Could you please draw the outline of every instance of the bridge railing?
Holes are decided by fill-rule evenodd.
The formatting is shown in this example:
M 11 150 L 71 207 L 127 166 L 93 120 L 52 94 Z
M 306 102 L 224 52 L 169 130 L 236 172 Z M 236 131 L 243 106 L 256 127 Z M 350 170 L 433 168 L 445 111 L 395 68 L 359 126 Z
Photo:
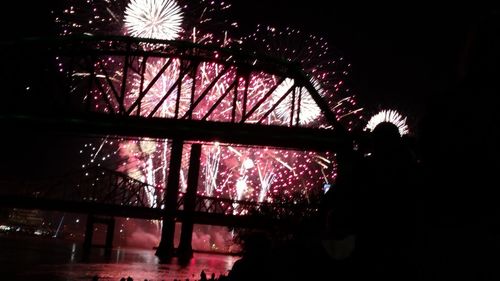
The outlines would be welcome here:
M 71 202 L 86 202 L 103 204 L 139 207 L 158 208 L 160 200 L 155 200 L 161 195 L 161 191 L 155 187 L 132 178 L 122 173 L 99 167 L 92 167 L 79 171 L 69 173 L 61 177 L 41 182 L 32 182 L 28 184 L 21 182 L 16 183 L 16 188 L 9 188 L 8 184 L 0 189 L 0 196 L 15 196 L 55 200 Z
M 278 219 L 282 218 L 301 217 L 309 217 L 318 213 L 318 204 L 295 203 L 274 203 L 262 202 L 242 201 L 225 198 L 219 198 L 203 196 L 197 196 L 195 203 L 195 212 L 240 216 L 250 216 L 254 215 L 261 216 L 271 216 Z M 178 209 L 183 211 L 185 197 L 181 195 L 178 200 Z
M 164 190 L 147 184 L 132 178 L 122 173 L 99 167 L 90 167 L 83 170 L 66 174 L 62 177 L 42 182 L 0 182 L 0 197 L 7 197 L 11 196 L 44 200 L 50 200 L 66 202 L 93 203 L 103 205 L 134 207 L 157 209 L 164 209 Z M 315 204 L 296 203 L 275 203 L 244 201 L 227 198 L 210 197 L 198 195 L 195 199 L 194 212 L 228 216 L 263 216 L 281 219 L 308 217 L 317 213 L 319 207 Z M 176 210 L 185 212 L 185 194 L 180 193 L 177 202 Z

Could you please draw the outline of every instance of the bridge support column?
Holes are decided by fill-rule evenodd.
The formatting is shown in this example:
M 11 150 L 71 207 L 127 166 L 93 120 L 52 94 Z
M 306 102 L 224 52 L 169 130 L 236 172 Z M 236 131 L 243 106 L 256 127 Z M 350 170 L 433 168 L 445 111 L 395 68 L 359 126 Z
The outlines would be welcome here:
M 177 203 L 179 184 L 179 180 L 182 158 L 183 141 L 179 139 L 174 139 L 172 145 L 168 176 L 166 190 L 164 197 L 165 206 L 161 238 L 160 242 L 155 254 L 160 260 L 160 262 L 167 262 L 174 254 L 175 215 L 177 208 Z
M 93 231 L 94 223 L 94 216 L 89 214 L 87 217 L 85 233 L 84 241 L 83 246 L 83 256 L 85 260 L 89 257 L 92 244 L 93 235 L 94 229 Z
M 97 217 L 91 214 L 89 214 L 87 218 L 86 226 L 85 235 L 83 246 L 83 255 L 84 259 L 88 259 L 92 245 L 93 236 L 94 228 L 94 224 L 98 224 L 97 223 L 106 225 L 107 230 L 106 231 L 106 238 L 104 247 L 106 256 L 110 256 L 112 251 L 115 223 L 115 218 L 105 218 Z
M 106 221 L 108 222 L 106 223 L 107 227 L 106 235 L 105 248 L 105 255 L 109 257 L 111 254 L 113 246 L 113 242 L 115 225 L 115 219 L 113 218 Z
M 200 166 L 201 150 L 201 144 L 192 144 L 191 148 L 188 177 L 187 189 L 184 200 L 184 208 L 185 216 L 182 225 L 180 242 L 178 250 L 178 256 L 180 260 L 188 260 L 192 258 L 193 254 L 192 245 L 193 223 L 193 217 L 195 209 L 198 183 Z

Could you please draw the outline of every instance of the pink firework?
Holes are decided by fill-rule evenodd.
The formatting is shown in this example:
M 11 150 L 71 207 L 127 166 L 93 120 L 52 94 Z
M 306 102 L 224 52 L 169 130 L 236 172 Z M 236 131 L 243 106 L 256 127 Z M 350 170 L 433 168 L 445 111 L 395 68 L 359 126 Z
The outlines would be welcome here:
M 134 102 L 142 92 L 146 92 L 141 101 L 141 106 L 137 108 L 135 113 L 140 116 L 149 116 L 165 118 L 173 118 L 176 114 L 179 115 L 185 114 L 189 106 L 191 99 L 191 92 L 192 78 L 186 77 L 182 80 L 181 87 L 177 87 L 175 84 L 179 76 L 180 66 L 180 61 L 177 59 L 172 59 L 165 71 L 161 72 L 159 70 L 168 63 L 168 59 L 156 58 L 149 61 L 145 64 L 145 68 L 143 79 L 139 75 L 135 74 L 130 94 L 126 96 L 127 102 L 127 108 L 130 108 Z M 158 102 L 168 94 L 169 93 L 162 103 Z M 158 79 L 154 82 L 155 77 Z M 160 77 L 156 77 L 159 73 Z
M 336 115 L 337 119 L 349 129 L 361 119 L 360 113 L 362 109 L 357 106 L 354 94 L 349 88 L 347 81 L 351 66 L 341 55 L 337 54 L 323 37 L 306 33 L 300 30 L 289 28 L 279 29 L 274 27 L 259 25 L 254 33 L 244 37 L 241 46 L 251 49 L 258 53 L 266 54 L 293 63 L 297 63 L 308 77 L 309 81 L 329 106 L 331 111 Z M 301 107 L 288 98 L 278 106 L 275 117 L 285 122 L 290 122 L 290 114 L 292 107 L 296 111 L 300 110 L 302 117 L 299 123 L 303 125 L 314 123 L 324 126 L 328 126 L 322 115 L 320 110 L 306 89 L 301 89 L 297 95 L 301 95 Z M 277 88 L 275 100 L 279 98 L 288 88 L 296 82 L 291 79 L 287 79 Z
M 185 118 L 222 122 L 231 122 L 231 118 L 242 119 L 244 112 L 258 104 L 272 88 L 276 88 L 272 96 L 266 99 L 245 122 L 287 126 L 296 121 L 300 126 L 330 127 L 308 91 L 302 88 L 295 93 L 301 100 L 288 97 L 270 114 L 265 115 L 273 106 L 296 82 L 291 78 L 283 79 L 274 75 L 257 71 L 250 72 L 246 77 L 239 77 L 236 70 L 213 62 L 203 62 L 193 71 L 186 72 L 179 85 L 175 84 L 182 71 L 181 63 L 178 59 L 148 58 L 147 61 L 137 61 L 135 67 L 143 72 L 128 73 L 125 100 L 126 110 L 133 108 L 132 114 L 163 118 Z M 320 153 L 257 147 L 246 147 L 228 144 L 203 144 L 201 180 L 198 189 L 199 194 L 210 196 L 262 202 L 286 199 L 290 201 L 306 199 L 325 184 L 334 181 L 336 175 L 335 158 L 332 153 Z M 335 55 L 323 38 L 304 34 L 298 30 L 288 29 L 280 31 L 270 27 L 259 27 L 255 34 L 243 38 L 236 46 L 277 56 L 287 61 L 300 64 L 315 89 L 326 101 L 338 119 L 349 128 L 358 120 L 359 109 L 345 82 L 351 66 L 340 56 Z M 91 160 L 91 165 L 104 165 L 155 186 L 157 190 L 150 192 L 150 202 L 157 201 L 167 179 L 170 148 L 168 140 L 153 140 L 149 139 L 127 140 L 117 138 L 112 141 L 105 139 L 96 144 L 89 144 L 85 150 Z M 127 1 L 73 1 L 74 5 L 64 11 L 57 19 L 61 26 L 63 35 L 80 33 L 97 34 L 127 34 L 124 17 Z M 180 39 L 203 44 L 214 43 L 220 46 L 228 46 L 232 41 L 229 32 L 236 25 L 225 20 L 221 21 L 223 28 L 216 28 L 217 12 L 226 12 L 230 5 L 215 1 L 178 2 L 184 16 L 177 35 Z M 102 102 L 102 96 L 107 95 L 108 100 L 113 100 L 111 87 L 119 88 L 123 80 L 123 60 L 107 56 L 94 64 L 98 71 L 96 79 L 101 81 L 102 88 L 91 88 L 94 111 L 107 112 L 110 107 Z M 180 190 L 185 192 L 189 155 L 189 145 L 185 144 L 180 179 Z M 71 73 L 73 80 L 84 81 L 90 74 L 84 71 Z M 216 77 L 220 77 L 210 90 L 204 93 Z M 243 102 L 242 93 L 246 91 L 247 100 Z M 133 103 L 141 96 L 140 106 Z M 112 103 L 113 109 L 117 109 L 118 103 Z M 144 49 L 154 48 L 145 44 Z M 220 106 L 211 108 L 218 101 Z
M 272 202 L 276 200 L 299 201 L 308 199 L 312 192 L 318 191 L 324 184 L 333 181 L 336 175 L 336 169 L 334 163 L 334 156 L 330 153 L 319 154 L 312 152 L 307 152 L 269 148 L 235 146 L 226 144 L 204 145 L 202 159 L 205 168 L 202 177 L 206 180 L 202 182 L 203 187 L 197 189 L 201 195 L 231 198 L 238 200 L 264 202 Z

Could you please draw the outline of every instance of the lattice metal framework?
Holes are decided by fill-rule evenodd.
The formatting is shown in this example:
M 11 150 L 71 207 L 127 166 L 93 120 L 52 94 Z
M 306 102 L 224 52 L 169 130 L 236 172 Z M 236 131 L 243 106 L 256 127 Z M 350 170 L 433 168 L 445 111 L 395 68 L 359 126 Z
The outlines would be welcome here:
M 95 167 L 69 174 L 48 184 L 34 185 L 25 189 L 4 190 L 5 195 L 12 195 L 34 197 L 42 199 L 57 200 L 71 202 L 85 202 L 114 205 L 137 207 L 159 208 L 158 202 L 150 199 L 150 194 L 154 194 L 161 191 L 155 189 L 155 187 L 134 179 L 124 174 L 104 168 Z
M 50 200 L 57 202 L 93 203 L 103 205 L 149 208 L 163 210 L 165 206 L 165 202 L 162 196 L 163 190 L 134 179 L 118 172 L 98 167 L 94 167 L 66 175 L 50 183 L 46 183 L 39 185 L 33 184 L 23 189 L 20 184 L 17 188 L 5 189 L 0 189 L 0 197 L 7 197 L 12 196 L 30 198 L 36 198 L 42 200 Z M 239 216 L 266 215 L 281 219 L 310 216 L 317 212 L 317 206 L 313 204 L 295 204 L 261 203 L 203 196 L 196 196 L 194 213 L 212 214 L 228 216 Z M 177 201 L 176 211 L 184 211 L 185 196 L 181 193 Z
M 195 212 L 229 215 L 269 215 L 277 218 L 306 217 L 315 214 L 318 210 L 318 206 L 314 204 L 294 204 L 255 202 L 234 200 L 225 198 L 219 198 L 203 196 L 196 196 Z M 177 209 L 182 210 L 184 206 L 184 197 L 181 196 L 178 201 Z
M 336 118 L 311 82 L 298 65 L 268 57 L 230 49 L 195 44 L 188 42 L 149 40 L 124 37 L 113 37 L 81 36 L 79 37 L 65 37 L 52 40 L 31 40 L 14 43 L 2 44 L 3 49 L 14 53 L 23 53 L 15 58 L 43 56 L 54 63 L 62 76 L 56 83 L 60 93 L 40 91 L 36 100 L 52 106 L 46 110 L 60 110 L 83 113 L 88 112 L 95 112 L 121 116 L 137 116 L 149 118 L 164 118 L 182 120 L 213 121 L 227 123 L 277 125 L 292 127 L 305 127 L 300 114 L 304 109 L 301 102 L 305 94 L 315 101 L 322 116 L 333 128 L 337 123 Z M 285 123 L 277 115 L 277 107 L 290 102 L 288 115 Z M 285 79 L 294 83 L 284 83 Z M 282 85 L 291 85 L 284 89 Z M 281 109 L 279 115 L 284 115 Z

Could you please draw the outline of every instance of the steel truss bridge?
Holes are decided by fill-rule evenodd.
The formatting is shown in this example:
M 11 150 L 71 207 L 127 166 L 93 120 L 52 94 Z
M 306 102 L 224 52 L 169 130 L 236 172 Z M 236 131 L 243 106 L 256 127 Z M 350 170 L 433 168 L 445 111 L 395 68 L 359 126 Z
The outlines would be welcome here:
M 201 151 L 201 142 L 215 142 L 321 151 L 338 151 L 349 142 L 347 133 L 313 84 L 311 78 L 301 70 L 300 65 L 249 52 L 184 42 L 139 39 L 126 37 L 69 36 L 61 38 L 34 38 L 0 43 L 1 75 L 3 90 L 1 94 L 0 126 L 11 135 L 59 133 L 92 136 L 114 135 L 126 137 L 146 137 L 172 140 L 168 176 L 161 200 L 153 203 L 146 200 L 147 185 L 111 171 L 100 170 L 100 190 L 85 185 L 85 181 L 69 186 L 62 185 L 52 190 L 41 190 L 28 196 L 12 194 L 0 198 L 4 206 L 33 207 L 74 211 L 86 211 L 110 215 L 145 218 L 163 218 L 162 239 L 157 254 L 162 258 L 172 254 L 175 219 L 183 220 L 180 249 L 189 255 L 193 223 L 236 224 L 252 224 L 251 216 L 238 214 L 239 209 L 270 209 L 279 217 L 287 217 L 293 211 L 295 215 L 301 215 L 299 208 L 243 202 L 197 196 L 197 190 Z M 184 142 L 191 142 L 187 194 L 179 194 L 179 175 Z M 310 103 L 322 122 L 306 122 L 305 113 L 312 108 Z M 312 209 L 307 207 L 302 210 L 307 213 Z
M 1 97 L 3 106 L 0 115 L 0 124 L 5 127 L 23 131 L 27 128 L 44 131 L 166 138 L 200 141 L 217 141 L 231 143 L 285 147 L 314 150 L 332 150 L 346 135 L 333 113 L 299 65 L 251 53 L 185 42 L 150 40 L 121 37 L 76 36 L 50 39 L 31 39 L 0 43 L 2 66 L 0 78 L 6 82 Z M 317 123 L 305 124 L 301 118 L 305 109 L 304 100 L 313 101 L 321 119 L 330 125 L 322 129 Z M 267 91 L 260 91 L 259 83 L 266 83 Z M 286 80 L 294 83 L 282 83 Z

